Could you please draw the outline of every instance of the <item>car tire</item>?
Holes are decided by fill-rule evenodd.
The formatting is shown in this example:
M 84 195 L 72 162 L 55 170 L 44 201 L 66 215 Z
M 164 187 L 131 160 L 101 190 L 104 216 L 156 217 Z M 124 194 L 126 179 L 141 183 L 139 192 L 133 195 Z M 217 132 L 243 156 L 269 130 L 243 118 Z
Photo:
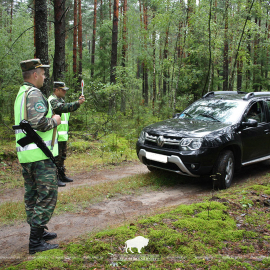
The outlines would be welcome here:
M 235 166 L 234 157 L 232 151 L 228 150 L 221 152 L 213 169 L 213 174 L 212 178 L 213 184 L 214 189 L 225 189 L 230 187 L 231 185 L 234 174 L 234 164 Z

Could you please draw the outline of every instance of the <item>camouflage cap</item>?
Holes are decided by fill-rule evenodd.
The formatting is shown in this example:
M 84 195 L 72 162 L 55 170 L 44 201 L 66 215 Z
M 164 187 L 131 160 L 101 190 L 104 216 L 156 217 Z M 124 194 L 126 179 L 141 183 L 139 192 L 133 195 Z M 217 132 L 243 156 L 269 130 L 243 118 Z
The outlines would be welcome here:
M 53 88 L 59 88 L 64 90 L 68 90 L 69 88 L 66 87 L 64 82 L 54 82 L 54 84 Z
M 22 71 L 23 72 L 31 70 L 38 68 L 43 68 L 50 67 L 50 65 L 43 65 L 40 60 L 41 59 L 36 58 L 36 59 L 25 60 L 25 61 L 20 62 L 20 64 Z

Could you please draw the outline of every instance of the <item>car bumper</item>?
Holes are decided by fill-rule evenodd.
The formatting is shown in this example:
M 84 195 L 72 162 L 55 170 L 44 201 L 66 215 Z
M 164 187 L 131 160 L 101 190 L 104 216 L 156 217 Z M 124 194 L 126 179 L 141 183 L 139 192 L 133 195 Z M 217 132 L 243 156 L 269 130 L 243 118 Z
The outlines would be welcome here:
M 195 175 L 190 172 L 179 157 L 174 155 L 168 156 L 159 154 L 153 155 L 151 154 L 154 154 L 143 149 L 142 148 L 139 152 L 138 156 L 141 162 L 149 166 L 159 168 L 166 170 L 175 172 L 179 174 L 191 176 L 196 177 L 198 177 L 198 175 Z M 171 163 L 176 165 L 179 169 L 180 170 L 175 170 L 171 169 L 158 165 L 158 163 Z M 152 163 L 148 164 L 147 163 L 145 159 L 157 162 L 156 165 Z
M 179 152 L 178 153 L 151 148 L 145 147 L 137 143 L 137 154 L 141 162 L 147 166 L 158 168 L 163 170 L 170 171 L 183 175 L 194 177 L 198 177 L 204 175 L 209 175 L 212 171 L 213 166 L 216 159 L 216 156 L 212 153 L 216 151 L 209 151 L 209 149 L 200 151 L 192 151 L 183 153 Z

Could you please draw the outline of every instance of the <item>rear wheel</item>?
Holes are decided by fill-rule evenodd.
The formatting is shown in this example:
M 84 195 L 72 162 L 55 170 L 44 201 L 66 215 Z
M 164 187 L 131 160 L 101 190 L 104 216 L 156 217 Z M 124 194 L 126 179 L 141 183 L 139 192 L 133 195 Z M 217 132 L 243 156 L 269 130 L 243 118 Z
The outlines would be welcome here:
M 228 150 L 221 152 L 215 165 L 213 171 L 213 185 L 215 189 L 225 189 L 230 187 L 231 185 L 234 173 L 234 164 L 235 166 L 234 157 L 232 151 Z

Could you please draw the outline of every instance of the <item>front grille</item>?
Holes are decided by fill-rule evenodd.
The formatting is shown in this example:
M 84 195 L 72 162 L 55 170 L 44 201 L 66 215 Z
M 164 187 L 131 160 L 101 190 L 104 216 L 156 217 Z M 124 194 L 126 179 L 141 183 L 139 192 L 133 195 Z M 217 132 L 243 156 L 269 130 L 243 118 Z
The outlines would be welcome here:
M 181 140 L 181 138 L 173 138 L 165 136 L 154 135 L 152 134 L 146 133 L 145 141 L 145 145 L 158 147 L 164 149 L 173 149 L 178 150 L 179 148 L 179 144 Z

